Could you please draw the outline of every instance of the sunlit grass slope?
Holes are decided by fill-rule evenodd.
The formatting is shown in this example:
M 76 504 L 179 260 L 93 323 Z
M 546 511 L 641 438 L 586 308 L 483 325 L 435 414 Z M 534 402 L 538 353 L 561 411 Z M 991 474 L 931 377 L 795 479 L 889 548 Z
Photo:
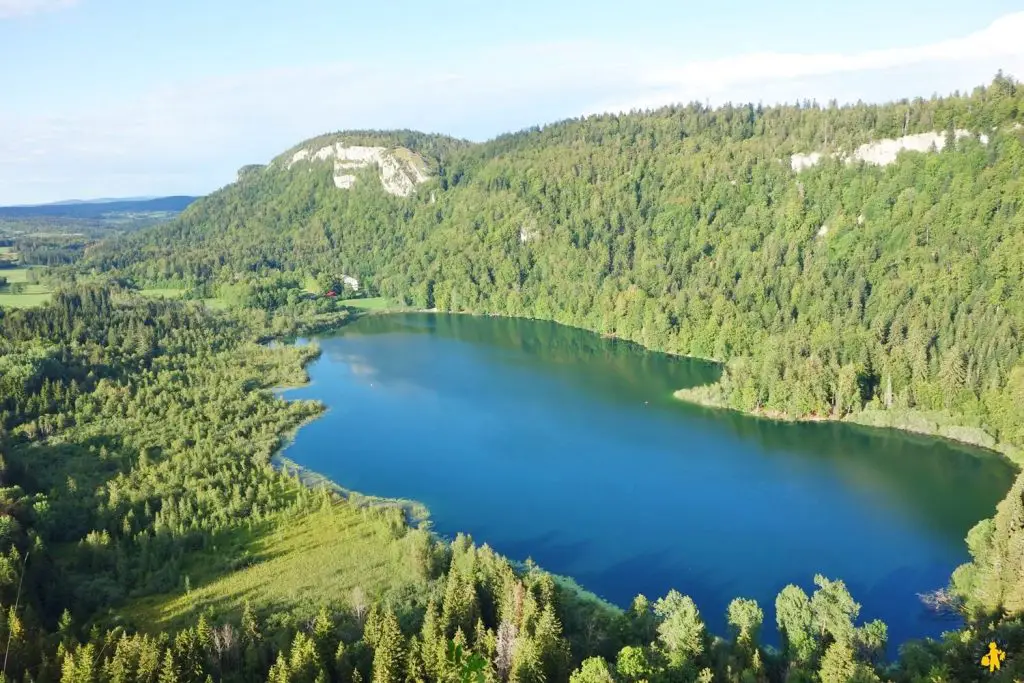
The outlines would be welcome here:
M 359 298 L 346 300 L 342 302 L 345 306 L 368 311 L 377 311 L 395 309 L 403 307 L 397 301 L 384 297 L 373 297 L 371 298 Z
M 289 612 L 301 618 L 313 616 L 322 604 L 350 608 L 354 589 L 360 589 L 370 601 L 382 598 L 401 604 L 403 595 L 422 594 L 428 579 L 421 570 L 419 547 L 426 533 L 405 528 L 400 510 L 381 507 L 359 507 L 348 502 L 336 501 L 317 512 L 282 520 L 276 528 L 253 531 L 247 538 L 238 534 L 206 552 L 238 554 L 240 568 L 224 574 L 211 573 L 203 568 L 220 564 L 203 554 L 195 556 L 185 572 L 191 589 L 186 593 L 184 584 L 178 593 L 151 597 L 131 603 L 123 613 L 126 618 L 151 630 L 186 624 L 201 612 L 217 615 L 239 614 L 247 600 L 256 611 L 268 616 L 278 612 Z
M 51 292 L 47 286 L 29 282 L 29 273 L 32 268 L 24 267 L 17 268 L 6 268 L 0 269 L 0 276 L 6 279 L 8 285 L 0 287 L 0 307 L 15 308 L 23 308 L 41 305 L 51 299 Z M 11 285 L 15 284 L 24 285 L 19 292 L 11 292 Z

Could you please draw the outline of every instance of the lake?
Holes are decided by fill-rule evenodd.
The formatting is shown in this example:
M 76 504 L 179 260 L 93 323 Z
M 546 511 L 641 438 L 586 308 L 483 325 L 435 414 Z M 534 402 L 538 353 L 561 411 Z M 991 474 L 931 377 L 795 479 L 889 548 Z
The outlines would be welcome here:
M 290 398 L 319 398 L 331 410 L 301 430 L 284 455 L 350 489 L 372 495 L 417 499 L 428 506 L 435 531 L 449 537 L 460 531 L 516 560 L 532 559 L 549 571 L 569 576 L 601 597 L 625 607 L 638 592 L 654 600 L 673 588 L 693 597 L 712 631 L 725 635 L 725 607 L 733 597 L 755 597 L 765 611 L 764 640 L 775 644 L 774 598 L 788 582 L 812 591 L 814 573 L 843 579 L 862 608 L 861 620 L 881 618 L 889 625 L 891 644 L 952 629 L 958 622 L 928 613 L 916 594 L 945 586 L 953 569 L 968 558 L 963 537 L 975 522 L 991 515 L 1013 481 L 1014 469 L 999 456 L 946 441 L 836 423 L 786 424 L 685 404 L 671 397 L 674 390 L 715 380 L 720 370 L 712 364 L 645 351 L 638 346 L 547 322 L 454 315 L 406 314 L 363 317 L 336 334 L 317 338 L 323 355 L 309 367 L 312 384 L 284 393 Z

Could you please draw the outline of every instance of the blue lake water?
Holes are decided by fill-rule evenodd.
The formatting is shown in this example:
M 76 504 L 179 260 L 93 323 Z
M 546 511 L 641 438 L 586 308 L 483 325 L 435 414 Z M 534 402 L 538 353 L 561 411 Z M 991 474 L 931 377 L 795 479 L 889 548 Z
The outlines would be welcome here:
M 765 640 L 775 643 L 773 598 L 789 582 L 811 591 L 815 572 L 844 580 L 862 607 L 861 619 L 881 618 L 889 625 L 890 643 L 943 632 L 957 624 L 926 612 L 916 594 L 945 586 L 953 569 L 968 558 L 963 537 L 974 523 L 991 515 L 1015 476 L 1010 464 L 995 455 L 940 440 L 840 424 L 784 424 L 684 404 L 672 398 L 672 391 L 716 379 L 718 368 L 699 361 L 675 358 L 551 323 L 451 315 L 411 314 L 364 317 L 334 335 L 317 338 L 323 356 L 310 366 L 311 385 L 286 392 L 287 397 L 323 400 L 330 412 L 301 430 L 284 455 L 348 488 L 372 495 L 415 499 L 429 506 L 434 530 L 449 537 L 460 531 L 516 560 L 533 559 L 545 569 L 571 577 L 596 594 L 625 607 L 638 592 L 653 600 L 674 588 L 693 597 L 712 630 L 725 633 L 725 607 L 733 597 L 755 597 L 766 611 Z

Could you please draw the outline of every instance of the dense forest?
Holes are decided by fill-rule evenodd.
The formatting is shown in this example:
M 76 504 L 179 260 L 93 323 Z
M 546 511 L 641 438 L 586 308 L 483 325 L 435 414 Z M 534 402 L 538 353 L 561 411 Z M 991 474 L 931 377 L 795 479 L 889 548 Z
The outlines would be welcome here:
M 439 540 L 397 506 L 308 486 L 271 462 L 284 438 L 323 407 L 279 399 L 270 388 L 302 382 L 315 349 L 266 343 L 273 339 L 344 323 L 353 314 L 342 302 L 316 294 L 353 275 L 368 290 L 411 306 L 549 319 L 629 339 L 651 348 L 725 361 L 722 381 L 691 398 L 778 416 L 880 419 L 895 424 L 932 422 L 963 438 L 1014 452 L 1024 445 L 1024 376 L 1020 332 L 1024 311 L 1024 186 L 1024 88 L 1001 75 L 969 94 L 881 105 L 687 106 L 566 121 L 477 144 L 405 131 L 335 134 L 301 144 L 265 166 L 246 166 L 236 182 L 188 207 L 174 222 L 91 246 L 82 260 L 52 269 L 65 284 L 44 307 L 0 312 L 0 641 L 6 644 L 1 678 L 22 681 L 553 681 L 638 683 L 642 681 L 1013 681 L 1024 674 L 1024 478 L 966 540 L 973 561 L 956 570 L 943 601 L 963 611 L 966 626 L 940 640 L 902 644 L 896 661 L 885 661 L 886 625 L 859 621 L 859 606 L 839 578 L 814 577 L 815 591 L 784 587 L 774 603 L 780 649 L 762 645 L 764 607 L 739 595 L 727 608 L 730 633 L 710 634 L 694 601 L 677 591 L 618 610 L 535 566 L 515 564 L 466 537 Z M 289 163 L 296 151 L 335 142 L 408 149 L 423 159 L 433 176 L 408 198 L 386 194 L 368 167 L 349 190 L 336 188 L 328 161 Z M 946 135 L 942 151 L 903 153 L 890 165 L 849 163 L 840 156 L 870 141 L 932 131 Z M 995 673 L 979 665 L 992 642 L 1009 655 Z M 186 300 L 146 299 L 140 288 L 186 289 Z M 817 166 L 794 171 L 792 153 L 824 152 Z M 213 296 L 231 304 L 224 312 L 202 305 Z

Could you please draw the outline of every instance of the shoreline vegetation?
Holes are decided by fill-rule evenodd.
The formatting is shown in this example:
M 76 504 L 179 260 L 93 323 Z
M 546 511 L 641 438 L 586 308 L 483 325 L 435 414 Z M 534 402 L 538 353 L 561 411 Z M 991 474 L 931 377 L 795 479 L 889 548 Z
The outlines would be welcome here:
M 823 423 L 828 422 L 849 424 L 878 429 L 889 429 L 914 434 L 944 439 L 964 445 L 983 449 L 1004 457 L 1019 470 L 1024 470 L 1024 452 L 1012 445 L 998 442 L 983 429 L 951 423 L 952 416 L 935 411 L 865 409 L 839 417 L 828 415 L 815 415 L 799 417 L 776 411 L 750 411 L 731 406 L 721 397 L 717 383 L 675 390 L 673 397 L 682 402 L 714 410 L 729 410 L 752 418 L 787 423 Z
M 412 529 L 424 526 L 429 530 L 430 518 L 429 509 L 421 502 L 409 499 L 368 495 L 343 486 L 329 477 L 297 463 L 279 452 L 271 458 L 272 466 L 286 475 L 297 480 L 301 484 L 314 491 L 326 489 L 357 508 L 368 506 L 399 509 L 403 513 L 407 525 Z M 435 533 L 440 540 L 452 540 L 442 539 Z
M 454 542 L 456 538 L 443 535 L 432 528 L 429 508 L 422 502 L 410 499 L 368 495 L 343 486 L 327 476 L 301 465 L 279 453 L 271 458 L 272 465 L 278 470 L 315 492 L 326 489 L 357 509 L 368 507 L 383 509 L 399 509 L 404 515 L 406 524 L 410 530 L 426 529 L 436 541 L 447 544 Z M 625 610 L 587 589 L 570 576 L 553 573 L 534 563 L 530 557 L 524 560 L 506 557 L 507 561 L 519 572 L 539 570 L 549 575 L 562 588 L 573 592 L 581 600 L 621 614 Z M 485 545 L 485 540 L 473 539 L 476 544 Z

